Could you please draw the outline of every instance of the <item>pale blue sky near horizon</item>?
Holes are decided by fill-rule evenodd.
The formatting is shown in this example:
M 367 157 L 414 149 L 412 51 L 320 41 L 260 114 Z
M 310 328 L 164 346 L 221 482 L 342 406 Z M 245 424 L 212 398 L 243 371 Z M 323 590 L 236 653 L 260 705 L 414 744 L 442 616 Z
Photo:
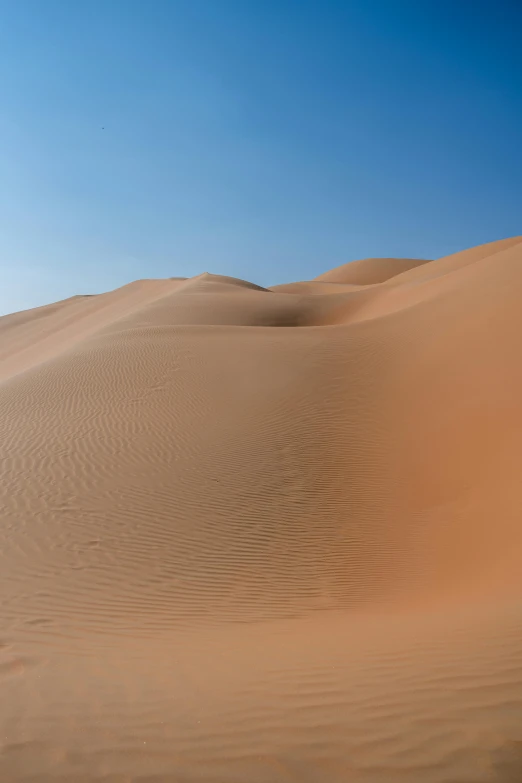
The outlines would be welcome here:
M 0 313 L 12 312 L 78 294 L 102 292 L 142 277 L 190 276 L 206 271 L 237 276 L 264 285 L 309 278 L 349 260 L 369 256 L 436 257 L 477 244 L 522 233 L 522 5 L 518 2 L 475 0 L 153 0 L 0 0 Z

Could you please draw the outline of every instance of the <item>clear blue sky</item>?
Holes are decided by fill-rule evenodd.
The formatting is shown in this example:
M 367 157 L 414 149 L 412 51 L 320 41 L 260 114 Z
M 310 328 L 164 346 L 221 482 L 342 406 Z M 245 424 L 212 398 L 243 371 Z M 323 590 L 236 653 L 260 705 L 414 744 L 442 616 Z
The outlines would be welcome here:
M 434 257 L 486 241 L 522 233 L 522 5 L 519 0 L 394 0 L 0 0 L 0 312 L 8 312 L 80 293 L 100 292 L 140 277 L 190 276 L 206 270 L 238 276 L 263 284 L 309 278 L 345 261 L 370 255 Z

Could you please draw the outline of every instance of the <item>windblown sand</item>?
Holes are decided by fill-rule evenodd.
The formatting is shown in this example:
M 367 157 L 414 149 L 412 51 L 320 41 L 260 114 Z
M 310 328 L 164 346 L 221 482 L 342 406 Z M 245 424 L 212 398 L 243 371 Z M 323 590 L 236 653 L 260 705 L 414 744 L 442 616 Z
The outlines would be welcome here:
M 520 783 L 522 779 L 522 237 L 486 245 L 434 261 L 368 259 L 345 265 L 313 280 L 268 288 L 208 273 L 192 279 L 142 280 L 106 294 L 74 298 L 0 319 L 0 783 L 285 783 Z

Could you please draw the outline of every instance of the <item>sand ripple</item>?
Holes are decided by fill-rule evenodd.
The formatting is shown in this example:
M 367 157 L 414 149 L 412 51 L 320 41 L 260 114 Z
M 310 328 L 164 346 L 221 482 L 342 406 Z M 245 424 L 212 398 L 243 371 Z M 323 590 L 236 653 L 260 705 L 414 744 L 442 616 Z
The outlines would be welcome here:
M 520 466 L 522 370 L 517 341 L 521 328 L 522 240 L 518 237 L 430 262 L 372 258 L 332 270 L 316 279 L 268 289 L 224 276 L 138 281 L 108 294 L 73 299 L 0 319 L 0 606 L 0 780 L 17 781 L 152 781 L 426 783 L 473 783 L 522 781 L 522 603 Z

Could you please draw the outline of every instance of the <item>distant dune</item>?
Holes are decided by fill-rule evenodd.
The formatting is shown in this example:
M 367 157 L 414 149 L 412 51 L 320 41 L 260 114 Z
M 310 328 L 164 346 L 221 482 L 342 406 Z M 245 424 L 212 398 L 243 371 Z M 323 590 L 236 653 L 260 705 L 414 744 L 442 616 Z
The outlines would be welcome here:
M 320 275 L 316 280 L 323 282 L 352 284 L 357 285 L 371 285 L 384 282 L 402 273 L 427 263 L 425 260 L 388 258 L 369 258 L 361 260 L 350 262 Z
M 207 783 L 474 783 L 522 781 L 522 236 L 430 261 L 407 259 L 366 259 L 343 265 L 314 279 L 268 288 L 208 272 L 191 279 L 140 280 L 106 294 L 83 296 L 0 318 L 0 782 Z

